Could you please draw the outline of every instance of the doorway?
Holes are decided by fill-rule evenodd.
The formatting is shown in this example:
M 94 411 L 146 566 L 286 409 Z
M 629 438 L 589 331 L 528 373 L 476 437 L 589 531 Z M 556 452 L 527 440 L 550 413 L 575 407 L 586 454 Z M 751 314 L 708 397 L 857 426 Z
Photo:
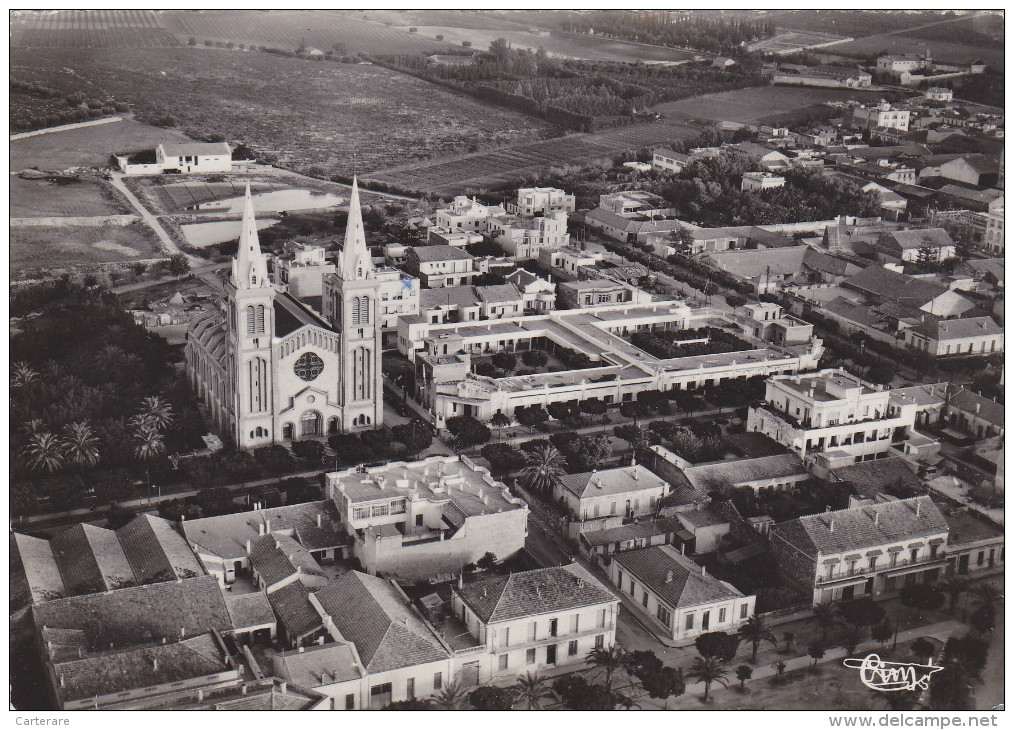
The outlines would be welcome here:
M 557 649 L 556 645 L 548 645 L 547 648 L 547 658 L 546 656 L 547 665 L 551 666 L 555 666 L 557 661 Z

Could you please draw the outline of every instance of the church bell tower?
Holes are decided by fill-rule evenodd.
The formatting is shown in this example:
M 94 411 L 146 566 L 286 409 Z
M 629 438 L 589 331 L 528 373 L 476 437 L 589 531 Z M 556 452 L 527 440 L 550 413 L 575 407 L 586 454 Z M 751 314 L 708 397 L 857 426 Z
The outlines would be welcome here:
M 250 189 L 247 184 L 241 231 L 237 253 L 233 260 L 230 280 L 226 283 L 228 334 L 227 376 L 229 388 L 221 396 L 226 399 L 231 394 L 235 428 L 233 435 L 239 448 L 251 448 L 272 443 L 279 435 L 273 434 L 272 340 L 274 332 L 274 303 L 275 291 L 269 280 L 267 262 L 260 248 Z

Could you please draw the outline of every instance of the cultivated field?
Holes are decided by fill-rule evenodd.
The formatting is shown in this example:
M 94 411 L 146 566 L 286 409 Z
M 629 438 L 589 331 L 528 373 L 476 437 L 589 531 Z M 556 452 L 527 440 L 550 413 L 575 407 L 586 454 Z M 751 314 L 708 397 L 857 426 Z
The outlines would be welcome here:
M 669 117 L 722 121 L 750 124 L 762 123 L 772 120 L 784 121 L 787 115 L 803 114 L 827 101 L 841 101 L 852 99 L 867 101 L 879 98 L 878 92 L 864 92 L 842 89 L 799 88 L 770 86 L 750 88 L 700 96 L 655 106 L 655 110 Z
M 87 179 L 61 184 L 44 180 L 28 180 L 10 176 L 10 217 L 15 218 L 66 216 L 72 217 L 99 216 L 134 213 L 130 207 L 109 184 L 97 179 Z
M 362 12 L 316 10 L 311 13 L 307 11 L 166 11 L 160 15 L 165 25 L 185 43 L 191 36 L 199 42 L 206 40 L 232 42 L 294 50 L 302 44 L 325 51 L 332 49 L 335 43 L 342 43 L 349 52 L 383 54 L 412 53 L 438 53 L 449 48 L 448 44 L 407 32 L 407 28 L 401 29 L 365 20 Z
M 492 41 L 502 37 L 509 41 L 512 48 L 533 50 L 544 48 L 550 55 L 587 60 L 630 62 L 641 60 L 647 62 L 673 62 L 690 60 L 694 54 L 684 51 L 659 46 L 636 44 L 623 41 L 556 33 L 547 37 L 534 34 L 524 30 L 506 30 L 456 27 L 452 26 L 418 26 L 418 35 L 434 38 L 441 34 L 444 39 L 460 47 L 463 41 L 469 41 L 475 49 L 487 49 Z
M 597 160 L 610 159 L 621 151 L 657 146 L 692 137 L 699 133 L 695 127 L 677 122 L 656 123 L 631 125 L 591 134 L 576 134 L 535 143 L 515 145 L 498 150 L 384 170 L 368 175 L 367 178 L 440 195 L 453 195 L 468 189 L 478 190 L 563 165 L 586 165 Z
M 751 44 L 749 50 L 762 53 L 793 53 L 814 46 L 823 46 L 827 44 L 846 40 L 847 37 L 804 31 L 783 31 L 774 36 Z
M 20 11 L 11 16 L 11 47 L 19 48 L 42 47 L 92 48 L 152 48 L 178 45 L 178 41 L 161 23 L 157 13 L 145 10 L 91 10 L 85 11 L 36 12 Z
M 541 138 L 552 131 L 549 125 L 530 117 L 444 90 L 421 80 L 374 66 L 288 58 L 262 53 L 184 47 L 151 51 L 15 51 L 15 63 L 21 66 L 65 66 L 135 107 L 140 118 L 176 118 L 177 128 L 163 132 L 167 138 L 185 131 L 197 139 L 213 136 L 247 143 L 261 155 L 299 171 L 329 174 L 371 170 L 442 154 L 475 151 L 488 146 Z M 101 154 L 139 148 L 143 145 L 105 142 Z M 49 144 L 37 142 L 41 154 Z
M 10 171 L 18 171 L 34 167 L 44 170 L 62 170 L 72 167 L 107 166 L 111 154 L 152 148 L 160 142 L 187 141 L 188 137 L 178 130 L 154 127 L 129 119 L 21 139 L 10 142 Z
M 97 264 L 138 260 L 157 256 L 159 252 L 154 236 L 148 228 L 140 223 L 128 226 L 82 227 L 65 226 L 10 228 L 10 264 L 12 271 L 61 268 L 81 264 Z

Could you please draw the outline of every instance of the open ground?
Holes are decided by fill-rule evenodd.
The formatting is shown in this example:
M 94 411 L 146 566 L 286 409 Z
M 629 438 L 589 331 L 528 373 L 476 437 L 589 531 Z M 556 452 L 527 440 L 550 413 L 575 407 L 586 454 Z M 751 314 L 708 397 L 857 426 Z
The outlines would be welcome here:
M 57 268 L 80 264 L 95 264 L 136 261 L 158 256 L 159 249 L 154 236 L 148 227 L 138 223 L 126 226 L 88 226 L 16 227 L 10 229 L 10 266 L 13 271 L 47 268 Z

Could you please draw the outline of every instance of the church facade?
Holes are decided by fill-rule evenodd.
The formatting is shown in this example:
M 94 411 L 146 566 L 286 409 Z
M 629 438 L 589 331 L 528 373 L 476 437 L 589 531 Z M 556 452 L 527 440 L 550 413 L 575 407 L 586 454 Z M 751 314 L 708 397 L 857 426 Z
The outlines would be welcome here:
M 269 279 L 267 260 L 260 248 L 252 200 L 247 187 L 240 242 L 220 308 L 194 319 L 188 332 L 185 353 L 188 380 L 218 431 L 231 437 L 239 448 L 247 449 L 284 442 L 377 428 L 383 423 L 383 394 L 381 370 L 381 324 L 378 320 L 378 282 L 366 244 L 357 183 L 353 182 L 345 241 L 336 274 L 330 275 L 321 314 Z

